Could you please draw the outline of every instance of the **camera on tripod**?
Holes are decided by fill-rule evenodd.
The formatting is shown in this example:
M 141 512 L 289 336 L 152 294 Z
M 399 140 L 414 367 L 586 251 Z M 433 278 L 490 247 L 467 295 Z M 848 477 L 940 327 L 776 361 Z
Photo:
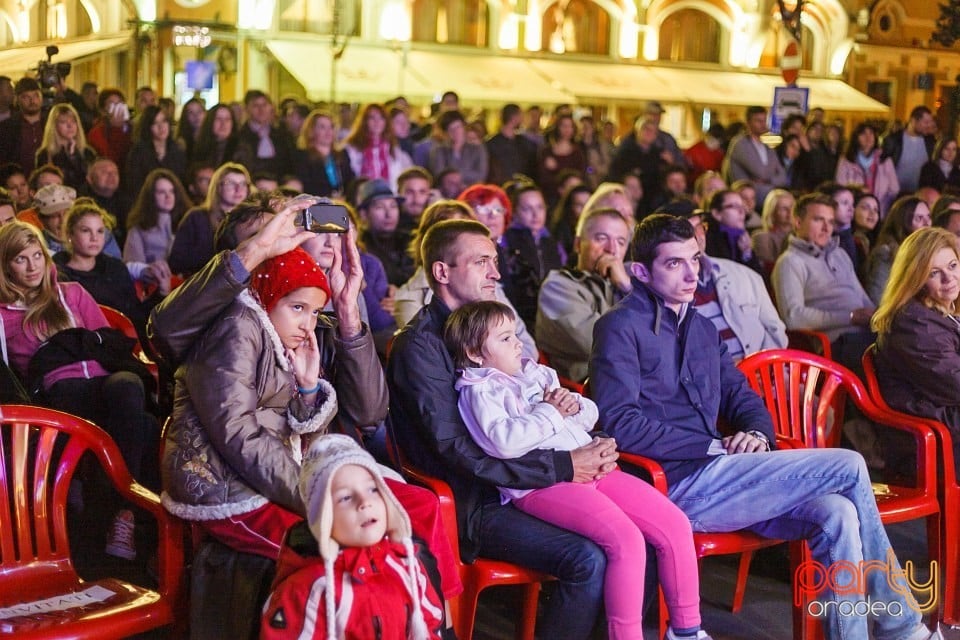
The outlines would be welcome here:
M 47 60 L 38 62 L 37 71 L 37 79 L 43 90 L 49 90 L 54 89 L 60 85 L 61 81 L 67 77 L 71 71 L 71 62 L 61 62 L 53 63 L 51 58 L 59 53 L 59 48 L 55 45 L 47 45 L 46 50 Z

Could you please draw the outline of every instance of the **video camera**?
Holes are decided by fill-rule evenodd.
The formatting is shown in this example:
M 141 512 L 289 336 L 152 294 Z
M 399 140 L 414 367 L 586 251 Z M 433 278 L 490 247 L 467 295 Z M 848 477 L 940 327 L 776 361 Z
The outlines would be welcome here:
M 38 62 L 37 71 L 37 79 L 43 90 L 49 90 L 54 89 L 60 85 L 61 81 L 67 77 L 71 71 L 71 62 L 61 62 L 53 63 L 51 58 L 59 53 L 59 48 L 55 45 L 48 45 L 46 49 L 47 60 Z

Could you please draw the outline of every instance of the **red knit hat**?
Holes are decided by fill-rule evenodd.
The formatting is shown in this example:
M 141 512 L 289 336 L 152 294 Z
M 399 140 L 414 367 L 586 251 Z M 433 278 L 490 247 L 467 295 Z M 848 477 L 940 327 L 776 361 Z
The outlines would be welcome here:
M 294 290 L 304 287 L 317 287 L 324 291 L 328 300 L 332 297 L 327 278 L 314 260 L 306 251 L 299 247 L 287 253 L 266 260 L 253 271 L 250 286 L 256 292 L 263 307 L 270 313 L 279 300 Z

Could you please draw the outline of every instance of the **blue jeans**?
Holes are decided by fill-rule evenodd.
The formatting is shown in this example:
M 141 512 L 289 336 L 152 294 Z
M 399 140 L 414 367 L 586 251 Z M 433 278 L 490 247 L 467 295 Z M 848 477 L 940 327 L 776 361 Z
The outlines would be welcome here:
M 543 610 L 537 630 L 537 638 L 585 639 L 589 637 L 603 601 L 603 591 L 607 557 L 601 548 L 588 539 L 550 524 L 522 512 L 513 506 L 488 503 L 483 506 L 482 515 L 480 556 L 513 563 L 555 576 L 559 581 L 556 595 Z M 637 571 L 644 571 L 641 565 Z
M 849 561 L 858 568 L 861 561 L 887 562 L 890 544 L 878 513 L 866 467 L 861 456 L 855 452 L 838 449 L 796 450 L 719 456 L 698 471 L 676 483 L 669 491 L 669 497 L 689 516 L 694 532 L 722 532 L 748 529 L 764 536 L 789 540 L 806 539 L 814 559 L 827 569 L 836 561 Z M 874 637 L 878 640 L 901 640 L 918 631 L 921 618 L 912 595 L 904 596 L 888 584 L 886 571 L 867 571 L 866 590 L 871 602 L 898 603 L 900 615 L 875 615 Z M 826 588 L 812 597 L 826 604 L 826 636 L 832 640 L 868 640 L 868 616 L 838 614 L 837 610 L 850 612 L 853 604 L 867 600 L 867 595 L 860 593 L 838 594 Z M 892 554 L 894 571 L 901 567 Z

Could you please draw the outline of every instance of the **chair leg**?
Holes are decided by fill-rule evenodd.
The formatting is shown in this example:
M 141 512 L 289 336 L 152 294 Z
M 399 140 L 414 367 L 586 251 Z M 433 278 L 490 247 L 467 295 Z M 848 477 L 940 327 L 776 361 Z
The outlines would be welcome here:
M 475 619 L 478 602 L 479 593 L 469 588 L 468 585 L 464 585 L 465 589 L 463 593 L 458 597 L 459 603 L 457 616 L 454 619 L 454 627 L 458 640 L 472 640 Z
M 741 611 L 745 592 L 746 584 L 753 555 L 753 551 L 746 551 L 741 554 L 731 611 L 736 614 Z
M 809 549 L 806 543 L 802 541 L 797 541 L 790 544 L 791 568 L 791 597 L 794 604 L 792 608 L 793 626 L 793 640 L 823 640 L 824 636 L 822 624 L 817 620 L 806 614 L 806 608 L 807 604 L 805 600 L 797 604 L 795 591 L 797 587 L 796 570 L 811 558 Z
M 945 573 L 944 568 L 945 555 L 944 546 L 944 541 L 941 536 L 941 519 L 944 514 L 938 513 L 926 518 L 927 530 L 928 558 L 931 563 L 935 560 L 937 568 L 937 575 L 931 575 L 931 585 L 939 581 L 937 593 L 932 596 L 936 599 L 935 606 L 932 611 L 933 619 L 939 622 L 944 617 L 945 605 L 945 594 L 943 582 Z
M 538 605 L 538 601 L 541 585 L 539 582 L 535 582 L 523 586 L 524 591 L 522 607 L 522 614 L 520 622 L 518 626 L 518 636 L 519 640 L 534 640 Z
M 942 563 L 940 569 L 943 582 L 943 599 L 942 614 L 944 623 L 950 625 L 960 624 L 960 606 L 958 588 L 958 572 L 960 572 L 960 541 L 953 529 L 954 525 L 955 515 L 945 513 L 941 516 L 944 524 L 944 534 L 940 537 L 943 550 Z

